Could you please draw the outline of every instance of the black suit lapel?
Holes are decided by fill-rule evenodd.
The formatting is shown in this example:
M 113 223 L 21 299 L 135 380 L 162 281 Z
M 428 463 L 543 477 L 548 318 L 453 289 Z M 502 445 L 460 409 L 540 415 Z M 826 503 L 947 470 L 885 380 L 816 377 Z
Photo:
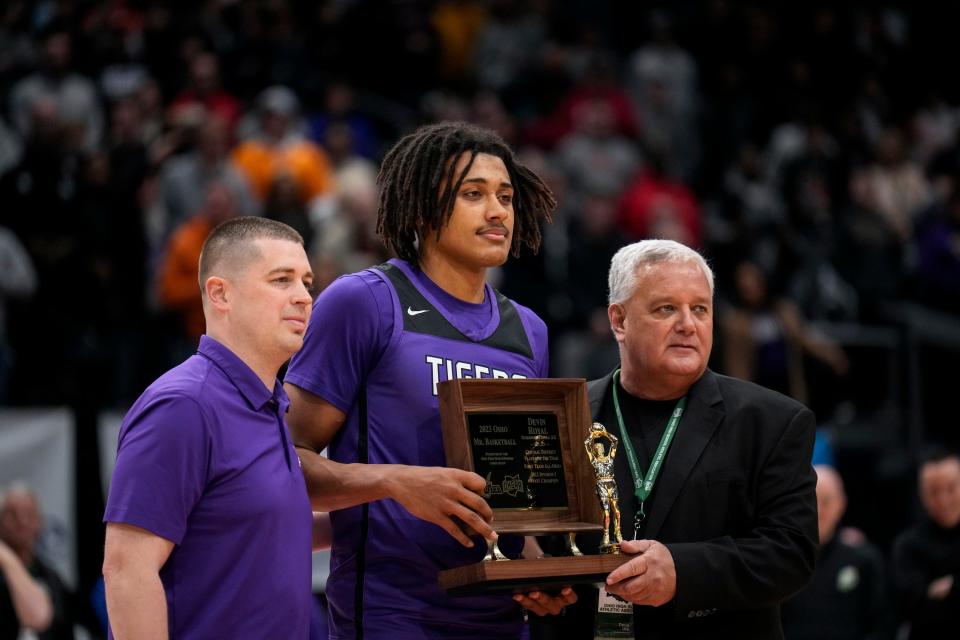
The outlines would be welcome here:
M 686 409 L 656 483 L 654 503 L 649 512 L 649 520 L 645 536 L 650 539 L 656 538 L 687 479 L 725 414 L 722 408 L 722 398 L 714 375 L 709 369 L 691 389 Z
M 590 411 L 593 421 L 597 419 L 604 398 L 612 381 L 613 371 L 602 378 L 588 382 L 587 390 Z

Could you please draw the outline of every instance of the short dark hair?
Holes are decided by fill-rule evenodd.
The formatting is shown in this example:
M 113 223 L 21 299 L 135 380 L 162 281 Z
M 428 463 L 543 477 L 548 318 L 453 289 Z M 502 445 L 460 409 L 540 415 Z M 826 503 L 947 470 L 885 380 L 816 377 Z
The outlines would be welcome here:
M 941 444 L 935 443 L 927 446 L 921 451 L 919 468 L 921 469 L 928 464 L 937 464 L 951 459 L 955 459 L 960 463 L 960 455 L 956 451 Z
M 515 159 L 513 152 L 502 138 L 492 131 L 464 122 L 446 122 L 424 126 L 402 138 L 384 157 L 377 180 L 380 187 L 377 232 L 382 241 L 401 258 L 413 263 L 419 262 L 417 239 L 428 230 L 435 230 L 438 235 L 452 213 L 457 192 L 478 153 L 494 155 L 503 161 L 514 189 L 513 199 L 515 220 L 511 251 L 512 256 L 518 256 L 522 244 L 537 252 L 541 241 L 540 220 L 550 221 L 556 202 L 554 195 L 539 176 Z M 460 175 L 454 175 L 455 160 L 465 153 L 471 154 L 469 161 Z
M 218 265 L 226 260 L 233 263 L 233 267 L 246 265 L 260 257 L 259 251 L 252 242 L 259 239 L 274 239 L 287 240 L 304 246 L 304 241 L 301 235 L 291 227 L 281 222 L 259 217 L 245 216 L 228 220 L 215 227 L 206 238 L 200 253 L 198 279 L 202 297 L 205 296 L 204 283 Z

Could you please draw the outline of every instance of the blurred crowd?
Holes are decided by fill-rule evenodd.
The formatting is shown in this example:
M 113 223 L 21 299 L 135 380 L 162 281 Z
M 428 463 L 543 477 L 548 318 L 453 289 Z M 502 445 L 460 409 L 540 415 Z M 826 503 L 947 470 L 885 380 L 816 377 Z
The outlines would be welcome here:
M 191 353 L 204 328 L 195 274 L 200 247 L 209 229 L 232 215 L 260 215 L 284 221 L 304 234 L 319 284 L 389 258 L 375 235 L 377 162 L 398 137 L 423 122 L 460 118 L 496 129 L 551 186 L 560 202 L 540 253 L 514 260 L 496 274 L 500 290 L 537 311 L 550 326 L 553 375 L 593 378 L 608 371 L 617 355 L 606 317 L 606 272 L 612 254 L 627 241 L 647 237 L 673 238 L 702 250 L 718 275 L 716 370 L 759 382 L 811 404 L 824 424 L 849 418 L 857 376 L 877 396 L 872 364 L 817 328 L 826 325 L 897 327 L 905 304 L 955 323 L 960 312 L 960 90 L 940 68 L 951 52 L 957 7 L 924 10 L 905 3 L 737 3 L 720 0 L 650 3 L 524 0 L 8 0 L 0 15 L 0 405 L 70 405 L 91 410 L 126 407 L 154 377 Z M 881 537 L 888 546 L 910 509 L 900 505 Z M 959 440 L 939 414 L 927 412 L 942 438 Z M 894 496 L 908 504 L 909 487 Z
M 305 234 L 321 283 L 387 258 L 374 233 L 377 161 L 386 148 L 417 123 L 446 119 L 467 119 L 498 130 L 549 182 L 561 200 L 542 252 L 505 267 L 499 286 L 540 313 L 551 327 L 556 374 L 589 375 L 608 365 L 610 346 L 603 310 L 605 271 L 612 252 L 630 239 L 654 236 L 678 239 L 704 251 L 719 274 L 721 302 L 717 367 L 810 401 L 810 377 L 803 362 L 828 378 L 848 371 L 845 355 L 808 328 L 809 321 L 884 323 L 891 305 L 906 299 L 953 314 L 960 312 L 958 93 L 940 75 L 915 72 L 936 63 L 929 45 L 944 17 L 890 8 L 755 6 L 719 1 L 671 3 L 668 10 L 610 2 L 388 1 L 209 0 L 198 4 L 141 0 L 7 2 L 0 16 L 0 255 L 3 259 L 0 397 L 15 405 L 85 401 L 122 408 L 137 395 L 144 381 L 190 352 L 203 328 L 193 279 L 198 248 L 210 226 L 232 215 L 264 215 L 287 222 Z

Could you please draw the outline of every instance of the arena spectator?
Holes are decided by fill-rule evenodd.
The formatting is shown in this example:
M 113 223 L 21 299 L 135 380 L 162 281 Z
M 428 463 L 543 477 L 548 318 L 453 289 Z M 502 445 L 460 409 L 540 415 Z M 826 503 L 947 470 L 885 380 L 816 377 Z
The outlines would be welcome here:
M 960 456 L 941 449 L 934 449 L 927 453 L 920 466 L 918 476 L 920 500 L 924 511 L 923 519 L 905 531 L 896 539 L 892 554 L 892 567 L 897 594 L 909 627 L 909 640 L 939 639 L 947 629 L 956 629 L 960 621 L 960 557 Z
M 702 243 L 702 232 L 701 209 L 695 194 L 684 184 L 666 172 L 665 158 L 661 149 L 650 149 L 647 154 L 645 167 L 626 188 L 620 206 L 619 225 L 628 238 L 642 239 L 647 238 L 658 238 L 671 239 L 693 247 L 699 247 Z
M 786 640 L 876 640 L 893 637 L 893 626 L 887 613 L 887 582 L 883 569 L 882 555 L 876 547 L 865 540 L 854 544 L 847 542 L 838 527 L 846 510 L 847 500 L 841 476 L 831 466 L 817 465 L 817 497 L 820 551 L 812 580 L 803 590 L 782 605 L 781 612 Z
M 39 640 L 72 640 L 74 636 L 68 607 L 69 593 L 57 573 L 36 555 L 36 545 L 42 529 L 42 518 L 37 499 L 30 489 L 22 485 L 14 485 L 4 494 L 0 508 L 0 637 L 14 639 L 32 631 Z
M 323 150 L 303 137 L 296 126 L 300 113 L 300 102 L 291 90 L 282 86 L 273 86 L 263 91 L 257 99 L 257 127 L 253 136 L 238 145 L 232 155 L 233 162 L 246 177 L 257 197 L 263 202 L 269 192 L 273 181 L 280 175 L 287 174 L 292 177 L 308 201 L 331 193 L 334 186 L 332 172 L 329 161 Z
M 104 117 L 96 87 L 89 79 L 77 73 L 72 66 L 72 38 L 66 26 L 54 24 L 40 38 L 41 57 L 39 67 L 36 72 L 19 81 L 11 90 L 10 107 L 13 120 L 21 135 L 25 138 L 31 136 L 33 108 L 41 100 L 52 100 L 56 107 L 56 115 L 68 130 L 70 136 L 77 141 L 81 147 L 89 151 L 95 149 L 102 139 L 104 128 Z
M 159 270 L 159 290 L 161 303 L 168 309 L 174 312 L 179 320 L 182 338 L 179 355 L 189 355 L 206 329 L 198 281 L 199 258 L 204 242 L 212 229 L 220 223 L 237 215 L 235 206 L 230 189 L 223 183 L 213 182 L 207 189 L 202 209 L 178 227 L 171 236 L 164 261 Z
M 171 158 L 164 164 L 159 176 L 157 195 L 166 210 L 165 237 L 175 228 L 202 209 L 202 204 L 210 185 L 216 182 L 222 183 L 230 192 L 239 212 L 243 215 L 254 215 L 258 213 L 259 206 L 252 193 L 246 176 L 229 161 L 230 143 L 229 123 L 216 115 L 208 115 L 198 129 L 196 147 L 187 153 Z
M 635 51 L 629 58 L 626 86 L 633 100 L 645 145 L 662 149 L 665 155 L 665 162 L 671 174 L 689 182 L 694 178 L 700 155 L 700 144 L 697 129 L 699 109 L 697 61 L 676 41 L 674 19 L 668 14 L 659 10 L 650 17 L 651 40 Z
M 733 376 L 752 381 L 790 396 L 802 402 L 809 402 L 803 357 L 811 356 L 823 362 L 837 375 L 845 374 L 849 365 L 847 357 L 837 345 L 816 333 L 810 328 L 794 303 L 776 290 L 776 286 L 770 284 L 769 278 L 759 266 L 749 261 L 743 261 L 737 267 L 735 273 L 735 302 L 720 313 L 719 318 L 724 354 L 724 370 Z
M 222 120 L 227 125 L 229 133 L 241 116 L 241 106 L 238 100 L 223 88 L 220 76 L 219 62 L 215 54 L 210 52 L 202 52 L 192 58 L 189 62 L 189 77 L 187 85 L 173 101 L 172 106 L 176 107 L 186 105 L 200 105 L 210 114 Z

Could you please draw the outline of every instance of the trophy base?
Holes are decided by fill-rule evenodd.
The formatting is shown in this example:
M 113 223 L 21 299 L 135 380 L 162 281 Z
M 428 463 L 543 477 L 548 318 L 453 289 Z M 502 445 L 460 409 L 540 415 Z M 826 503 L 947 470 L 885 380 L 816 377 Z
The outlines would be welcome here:
M 601 545 L 599 549 L 599 553 L 604 555 L 615 554 L 620 554 L 620 543 L 609 543 L 605 545 Z
M 523 593 L 534 591 L 558 592 L 561 588 L 575 584 L 598 584 L 604 582 L 608 574 L 634 556 L 613 553 L 601 555 L 555 557 L 501 561 L 486 561 L 442 571 L 438 575 L 440 586 L 450 596 L 498 593 Z

